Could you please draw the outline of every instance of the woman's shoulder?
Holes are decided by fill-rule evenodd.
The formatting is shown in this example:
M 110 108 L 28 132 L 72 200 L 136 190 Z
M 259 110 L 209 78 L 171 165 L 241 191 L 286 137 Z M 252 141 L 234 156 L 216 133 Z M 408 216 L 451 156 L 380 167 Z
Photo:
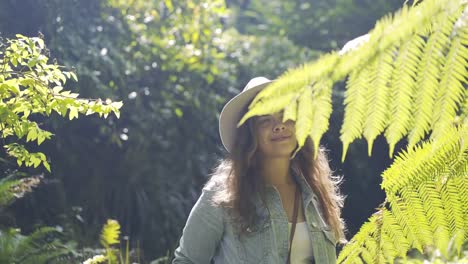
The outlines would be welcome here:
M 216 168 L 214 172 L 209 179 L 205 185 L 203 189 L 203 190 L 213 192 L 218 192 L 226 190 L 228 187 L 228 183 L 229 177 L 231 170 L 231 164 L 227 161 L 222 161 Z
M 207 182 L 203 188 L 202 192 L 206 197 L 215 206 L 220 207 L 224 207 L 229 204 L 230 198 L 230 193 L 228 181 L 229 179 L 228 175 L 230 175 L 226 171 L 218 169 L 210 178 Z

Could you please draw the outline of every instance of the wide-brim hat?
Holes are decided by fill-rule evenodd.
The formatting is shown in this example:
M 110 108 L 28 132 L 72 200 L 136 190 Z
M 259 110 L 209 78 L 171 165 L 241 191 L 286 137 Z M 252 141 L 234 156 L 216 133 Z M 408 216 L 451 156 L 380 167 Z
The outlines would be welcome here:
M 243 90 L 238 94 L 234 97 L 225 105 L 220 114 L 219 121 L 219 131 L 221 140 L 223 145 L 228 152 L 231 152 L 235 142 L 236 135 L 238 130 L 237 125 L 240 120 L 245 113 L 246 108 L 249 103 L 253 100 L 256 95 L 272 81 L 264 77 L 255 77 L 249 81 Z

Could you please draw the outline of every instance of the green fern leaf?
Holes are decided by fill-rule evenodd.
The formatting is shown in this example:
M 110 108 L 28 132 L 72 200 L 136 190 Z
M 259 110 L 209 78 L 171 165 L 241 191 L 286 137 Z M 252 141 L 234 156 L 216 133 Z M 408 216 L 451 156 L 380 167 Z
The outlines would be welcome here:
M 440 187 L 436 186 L 435 181 L 428 181 L 418 187 L 418 194 L 422 197 L 423 201 L 424 210 L 430 223 L 432 229 L 432 233 L 434 238 L 434 242 L 435 246 L 439 249 L 444 256 L 448 256 L 447 250 L 449 245 L 450 235 L 449 229 L 447 225 L 446 217 L 442 203 L 439 191 Z
M 410 248 L 416 248 L 421 251 L 427 246 L 435 246 L 447 259 L 449 250 L 451 244 L 460 252 L 462 245 L 468 241 L 467 231 L 468 207 L 468 150 L 464 142 L 468 140 L 468 123 L 458 127 L 451 127 L 436 141 L 424 142 L 416 147 L 398 155 L 394 164 L 383 173 L 382 187 L 387 193 L 386 206 L 373 215 L 348 245 L 344 247 L 338 258 L 340 263 L 355 263 L 364 261 L 366 263 L 392 263 L 396 257 L 405 257 Z M 404 180 L 403 184 L 395 179 Z M 369 260 L 372 255 L 373 259 Z
M 382 229 L 384 230 L 389 238 L 388 241 L 393 241 L 393 246 L 395 250 L 395 255 L 405 255 L 407 250 L 411 244 L 409 240 L 406 236 L 405 231 L 402 226 L 402 224 L 399 224 L 398 220 L 395 215 L 384 209 L 383 214 Z
M 271 114 L 279 112 L 285 108 L 297 95 L 294 93 L 290 93 L 276 97 L 267 98 L 263 100 L 260 100 L 255 103 L 253 103 L 249 106 L 249 110 L 242 118 L 239 122 L 238 126 L 242 125 L 248 119 L 254 116 L 257 116 Z
M 330 53 L 322 56 L 315 62 L 311 63 L 307 63 L 293 70 L 289 70 L 260 92 L 253 100 L 252 105 L 254 105 L 259 101 L 265 98 L 283 96 L 283 95 L 295 92 L 301 94 L 304 88 L 313 84 L 323 76 L 327 76 L 331 74 L 331 72 L 335 70 L 335 66 L 339 56 L 335 53 Z
M 357 138 L 361 138 L 367 105 L 367 102 L 365 96 L 371 88 L 371 80 L 369 77 L 369 67 L 365 67 L 359 71 L 353 71 L 348 77 L 344 101 L 345 107 L 343 123 L 340 132 L 340 138 L 343 144 L 342 162 L 344 161 L 349 144 L 353 142 Z
M 378 56 L 374 64 L 374 70 L 372 73 L 372 89 L 368 90 L 367 99 L 368 108 L 367 109 L 366 118 L 364 125 L 363 135 L 367 139 L 368 145 L 368 154 L 370 157 L 374 139 L 386 128 L 389 117 L 389 110 L 388 99 L 390 94 L 389 85 L 392 76 L 394 49 L 389 49 Z
M 283 122 L 285 122 L 288 120 L 296 121 L 297 117 L 298 105 L 298 103 L 296 98 L 294 98 L 289 105 L 286 106 L 284 110 L 283 117 Z
M 366 239 L 370 237 L 376 230 L 376 218 L 378 218 L 374 215 L 371 216 L 367 222 L 363 224 L 357 234 L 353 238 L 342 250 L 340 254 L 337 259 L 337 263 L 358 263 L 357 260 L 360 260 L 359 255 L 365 243 Z M 375 252 L 375 250 L 372 251 Z M 362 264 L 362 259 L 361 262 Z
M 451 42 L 451 46 L 446 58 L 444 67 L 440 83 L 439 92 L 437 96 L 432 118 L 432 128 L 433 130 L 432 137 L 435 138 L 444 131 L 447 127 L 452 125 L 455 119 L 458 106 L 464 102 L 465 90 L 462 84 L 467 82 L 468 75 L 468 71 L 466 67 L 468 63 L 468 48 L 463 44 L 463 40 L 468 38 L 468 30 L 466 26 L 456 26 L 456 25 L 468 23 L 468 18 L 463 19 L 465 16 L 461 16 L 455 25 L 453 34 L 454 36 Z M 458 17 L 460 12 L 451 18 L 453 21 Z
M 454 24 L 449 21 L 447 13 L 442 13 L 435 21 L 435 30 L 430 36 L 424 48 L 423 55 L 418 68 L 418 74 L 416 78 L 417 87 L 415 97 L 415 107 L 412 120 L 413 128 L 409 134 L 408 139 L 410 147 L 414 146 L 417 142 L 425 137 L 426 133 L 430 131 L 431 123 L 432 113 L 438 88 L 439 78 L 443 63 L 443 54 L 449 43 L 449 36 L 451 32 L 451 28 L 446 25 Z
M 108 219 L 102 230 L 101 237 L 101 244 L 106 248 L 112 245 L 120 243 L 119 242 L 120 230 L 120 226 L 118 222 L 116 220 Z
M 304 144 L 306 139 L 309 135 L 312 128 L 313 123 L 312 116 L 313 112 L 312 89 L 311 87 L 307 87 L 303 92 L 299 98 L 298 103 L 298 112 L 296 126 L 296 135 L 299 147 L 300 149 Z
M 414 79 L 417 74 L 416 69 L 422 52 L 422 48 L 424 44 L 424 40 L 418 35 L 416 35 L 404 43 L 403 43 L 398 52 L 398 55 L 395 62 L 395 69 L 393 73 L 392 81 L 390 90 L 390 109 L 391 113 L 388 127 L 385 132 L 385 136 L 389 145 L 389 156 L 393 157 L 394 148 L 395 144 L 409 131 L 410 125 L 412 104 L 414 91 L 416 87 Z
M 314 158 L 316 158 L 318 152 L 320 141 L 323 135 L 327 130 L 329 126 L 329 122 L 330 116 L 332 112 L 332 82 L 318 82 L 313 86 L 312 93 L 312 128 L 309 133 L 314 145 Z
M 460 164 L 457 166 L 462 166 L 468 162 L 468 160 L 465 153 L 468 145 L 464 143 L 468 137 L 468 125 L 460 127 L 453 127 L 447 128 L 444 135 L 441 135 L 436 142 L 424 142 L 416 147 L 402 152 L 399 156 L 395 158 L 394 162 L 391 167 L 382 174 L 383 179 L 381 187 L 389 193 L 396 193 L 402 188 L 410 183 L 415 184 L 428 179 L 433 179 L 441 169 L 448 171 L 453 169 L 454 164 Z M 453 160 L 453 164 L 449 162 L 449 160 Z

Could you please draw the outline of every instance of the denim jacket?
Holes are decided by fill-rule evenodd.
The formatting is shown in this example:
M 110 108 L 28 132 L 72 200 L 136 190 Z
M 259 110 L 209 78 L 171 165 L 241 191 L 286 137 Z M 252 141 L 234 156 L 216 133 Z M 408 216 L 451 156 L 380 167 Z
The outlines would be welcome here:
M 182 233 L 179 246 L 175 251 L 175 257 L 172 264 L 186 263 L 207 264 L 211 262 L 224 264 L 253 263 L 275 263 L 282 264 L 286 263 L 289 245 L 288 218 L 283 208 L 279 193 L 274 186 L 270 185 L 266 189 L 266 208 L 257 195 L 254 201 L 260 220 L 256 226 L 244 235 L 236 235 L 235 228 L 226 211 L 222 207 L 214 206 L 211 200 L 216 190 L 204 188 L 200 197 L 192 209 Z M 329 225 L 327 225 L 321 212 L 318 198 L 307 183 L 303 176 L 297 176 L 301 190 L 304 207 L 305 217 L 311 240 L 314 259 L 316 264 L 336 264 L 336 240 L 334 234 Z

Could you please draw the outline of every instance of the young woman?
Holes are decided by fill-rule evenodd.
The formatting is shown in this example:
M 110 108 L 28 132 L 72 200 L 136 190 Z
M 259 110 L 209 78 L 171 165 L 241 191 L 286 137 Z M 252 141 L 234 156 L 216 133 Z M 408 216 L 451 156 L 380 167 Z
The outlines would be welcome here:
M 255 95 L 272 81 L 262 77 L 258 77 L 251 80 L 241 93 L 227 103 L 220 114 L 220 135 L 224 146 L 230 155 L 222 161 L 204 188 L 200 197 L 194 206 L 187 220 L 173 263 L 282 263 L 314 263 L 321 264 L 336 263 L 336 242 L 344 240 L 343 225 L 340 215 L 342 200 L 337 188 L 337 179 L 332 175 L 324 149 L 319 148 L 317 158 L 313 159 L 313 145 L 309 139 L 303 148 L 292 158 L 297 146 L 294 122 L 290 120 L 283 122 L 281 113 L 251 118 L 237 129 L 237 124 Z

